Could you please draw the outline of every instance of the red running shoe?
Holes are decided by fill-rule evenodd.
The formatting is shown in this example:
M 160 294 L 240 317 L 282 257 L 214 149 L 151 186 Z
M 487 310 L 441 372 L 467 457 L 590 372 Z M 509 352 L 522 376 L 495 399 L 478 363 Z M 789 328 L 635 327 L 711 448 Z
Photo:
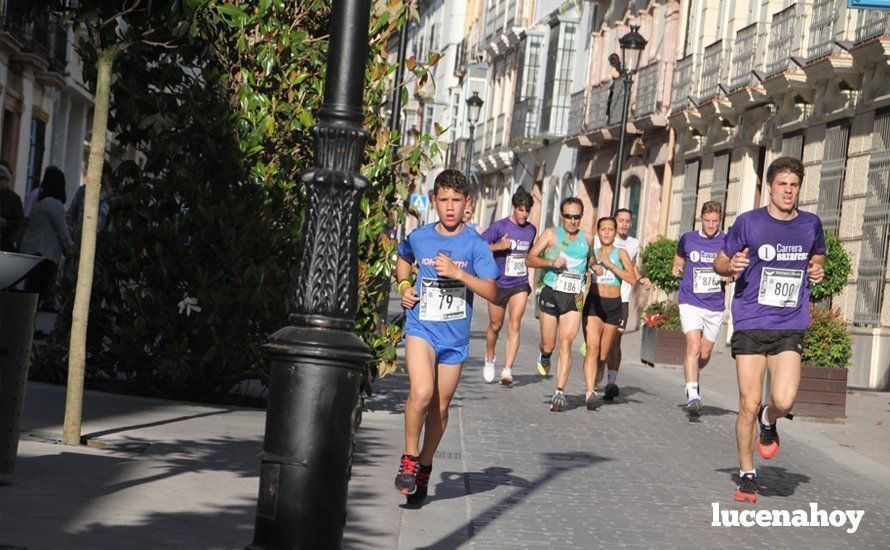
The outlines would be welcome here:
M 753 474 L 745 474 L 741 478 L 738 486 L 734 493 L 733 498 L 735 501 L 742 502 L 756 503 L 757 497 L 757 491 L 756 476 Z
M 395 487 L 401 493 L 407 495 L 413 494 L 417 489 L 417 478 L 420 467 L 419 457 L 410 455 L 402 455 L 400 463 L 399 471 L 395 479 Z
M 768 425 L 762 422 L 762 415 L 763 411 L 766 406 L 761 406 L 757 419 L 760 429 L 757 447 L 761 457 L 765 459 L 771 459 L 776 455 L 779 449 L 779 438 L 775 423 Z

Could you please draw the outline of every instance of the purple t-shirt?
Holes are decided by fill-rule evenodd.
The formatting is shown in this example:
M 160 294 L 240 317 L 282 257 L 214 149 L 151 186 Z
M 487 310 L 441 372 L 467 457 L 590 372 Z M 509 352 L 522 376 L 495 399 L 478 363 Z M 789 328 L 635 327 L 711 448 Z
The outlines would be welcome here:
M 679 304 L 687 304 L 715 312 L 721 312 L 725 310 L 725 300 L 724 287 L 721 277 L 714 272 L 713 265 L 718 253 L 723 249 L 726 235 L 720 231 L 712 237 L 706 237 L 699 231 L 689 231 L 681 236 L 676 253 L 686 261 L 679 289 Z
M 517 224 L 509 217 L 494 222 L 482 235 L 483 239 L 490 244 L 498 243 L 506 234 L 511 240 L 511 249 L 494 251 L 493 253 L 499 274 L 496 284 L 501 288 L 512 288 L 528 284 L 528 272 L 525 263 L 525 259 L 535 239 L 536 229 L 532 223 L 526 223 L 523 227 Z
M 726 236 L 723 252 L 730 258 L 747 247 L 750 263 L 737 280 L 731 309 L 735 330 L 806 330 L 810 322 L 809 303 L 810 291 L 807 276 L 808 263 L 811 256 L 825 254 L 826 247 L 821 220 L 811 212 L 799 211 L 796 217 L 788 221 L 776 220 L 765 207 L 740 214 Z

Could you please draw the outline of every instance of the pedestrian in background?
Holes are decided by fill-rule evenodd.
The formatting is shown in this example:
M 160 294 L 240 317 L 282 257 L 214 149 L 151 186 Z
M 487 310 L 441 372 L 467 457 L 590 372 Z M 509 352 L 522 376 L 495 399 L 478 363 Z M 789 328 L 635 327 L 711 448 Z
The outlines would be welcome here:
M 57 167 L 51 166 L 45 170 L 37 201 L 33 206 L 28 221 L 28 226 L 21 245 L 21 252 L 41 256 L 45 259 L 27 276 L 25 283 L 25 291 L 39 293 L 42 306 L 46 306 L 45 301 L 47 290 L 54 281 L 63 253 L 70 255 L 73 251 L 74 244 L 69 231 L 65 215 L 64 203 L 66 202 L 66 183 L 64 174 Z
M 11 185 L 12 178 L 8 163 L 0 160 L 0 251 L 17 252 L 16 241 L 16 235 L 24 220 L 23 206 L 21 198 L 12 190 Z

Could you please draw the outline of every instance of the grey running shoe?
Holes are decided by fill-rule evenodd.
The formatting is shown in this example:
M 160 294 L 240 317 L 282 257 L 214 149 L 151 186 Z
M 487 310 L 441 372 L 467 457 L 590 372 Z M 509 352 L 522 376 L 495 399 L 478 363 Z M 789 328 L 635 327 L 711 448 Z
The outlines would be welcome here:
M 600 404 L 600 397 L 595 390 L 588 393 L 586 397 L 586 406 L 587 410 L 593 411 L 597 410 Z
M 693 416 L 700 416 L 702 407 L 702 402 L 700 398 L 694 397 L 688 401 L 685 411 L 689 414 Z
M 561 412 L 566 408 L 567 402 L 563 391 L 556 390 L 553 395 L 551 401 L 550 412 Z

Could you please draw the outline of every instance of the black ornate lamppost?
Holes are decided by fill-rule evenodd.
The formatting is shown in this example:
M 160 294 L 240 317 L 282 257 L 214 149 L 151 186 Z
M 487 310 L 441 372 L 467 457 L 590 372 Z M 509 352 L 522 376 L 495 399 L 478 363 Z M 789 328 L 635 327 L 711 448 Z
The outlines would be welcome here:
M 354 332 L 358 287 L 358 259 L 357 232 L 360 197 L 369 182 L 359 174 L 367 133 L 362 128 L 364 79 L 369 47 L 370 0 L 333 0 L 324 102 L 317 124 L 312 127 L 315 151 L 314 167 L 299 176 L 306 188 L 306 213 L 299 249 L 299 268 L 295 286 L 294 312 L 289 318 L 289 325 L 270 336 L 271 375 L 254 536 L 250 550 L 339 548 L 345 522 L 347 493 L 362 372 L 371 356 L 368 348 Z
M 466 99 L 467 111 L 467 119 L 469 126 L 469 136 L 467 150 L 467 157 L 465 169 L 465 174 L 469 181 L 472 163 L 472 159 L 474 152 L 474 131 L 480 117 L 481 111 L 484 101 L 479 97 L 478 92 L 473 92 L 472 96 Z
M 623 79 L 624 93 L 624 103 L 622 113 L 619 148 L 616 166 L 616 173 L 611 212 L 613 216 L 619 205 L 619 201 L 622 175 L 626 144 L 626 132 L 630 103 L 630 93 L 634 75 L 638 69 L 641 53 L 648 42 L 638 32 L 640 26 L 630 25 L 630 31 L 619 39 L 622 54 L 621 61 L 617 61 L 617 56 L 611 56 L 609 60 Z

